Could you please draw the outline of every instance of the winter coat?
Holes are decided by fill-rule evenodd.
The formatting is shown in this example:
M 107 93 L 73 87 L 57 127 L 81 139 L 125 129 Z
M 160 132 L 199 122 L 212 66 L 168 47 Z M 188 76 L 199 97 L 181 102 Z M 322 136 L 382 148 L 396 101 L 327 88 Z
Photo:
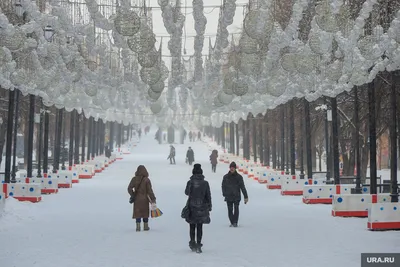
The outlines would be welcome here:
M 211 220 L 210 219 L 210 212 L 212 209 L 211 194 L 210 187 L 208 182 L 204 180 L 204 176 L 200 174 L 194 174 L 187 183 L 186 189 L 185 190 L 185 194 L 189 196 L 189 203 L 190 217 L 186 221 L 191 224 L 209 224 Z
M 171 158 L 175 157 L 175 149 L 176 148 L 172 147 L 171 146 L 170 151 L 169 157 Z
M 146 176 L 136 176 L 131 179 L 128 188 L 128 192 L 132 197 L 133 193 L 133 189 L 135 189 L 135 201 L 133 205 L 133 218 L 149 218 L 150 209 L 149 206 L 150 202 L 149 199 L 150 197 L 151 202 L 155 202 L 156 198 L 153 191 L 152 186 L 150 179 Z
M 210 161 L 212 165 L 217 165 L 218 161 L 217 159 L 218 157 L 218 153 L 214 150 L 210 156 Z
M 222 193 L 225 198 L 225 201 L 230 202 L 240 202 L 241 200 L 241 191 L 243 194 L 245 199 L 249 197 L 248 196 L 247 191 L 245 187 L 243 178 L 240 174 L 235 171 L 234 173 L 228 172 L 228 174 L 224 175 L 222 183 Z
M 191 149 L 187 151 L 186 157 L 189 162 L 194 162 L 194 151 Z

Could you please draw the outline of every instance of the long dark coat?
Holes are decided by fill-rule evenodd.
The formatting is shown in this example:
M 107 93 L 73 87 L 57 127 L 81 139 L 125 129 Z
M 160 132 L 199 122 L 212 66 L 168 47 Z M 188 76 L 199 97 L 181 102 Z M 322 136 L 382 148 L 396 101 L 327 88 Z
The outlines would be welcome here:
M 190 217 L 186 221 L 191 224 L 209 224 L 211 220 L 210 219 L 210 212 L 212 209 L 212 205 L 210 187 L 208 182 L 204 180 L 204 176 L 201 174 L 194 174 L 187 183 L 186 189 L 185 190 L 185 194 L 189 196 L 189 201 Z
M 212 165 L 217 165 L 218 161 L 217 159 L 218 157 L 218 152 L 217 150 L 213 150 L 211 155 L 210 156 L 210 161 Z
M 190 148 L 187 152 L 186 156 L 189 163 L 195 162 L 194 161 L 194 151 L 191 149 Z
M 136 176 L 131 179 L 128 188 L 128 192 L 132 197 L 133 193 L 133 189 L 135 189 L 135 201 L 133 205 L 133 214 L 132 219 L 140 218 L 149 218 L 150 209 L 149 206 L 150 202 L 149 199 L 150 197 L 151 202 L 155 202 L 156 198 L 153 191 L 150 179 L 146 176 Z

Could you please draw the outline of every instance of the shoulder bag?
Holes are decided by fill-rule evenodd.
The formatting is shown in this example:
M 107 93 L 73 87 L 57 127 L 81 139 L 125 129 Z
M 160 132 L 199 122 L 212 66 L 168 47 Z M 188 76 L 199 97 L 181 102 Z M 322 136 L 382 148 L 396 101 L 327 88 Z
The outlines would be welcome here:
M 189 220 L 190 216 L 190 209 L 189 205 L 191 192 L 192 184 L 190 184 L 190 186 L 188 198 L 186 204 L 182 210 L 181 214 L 181 218 L 188 220 Z
M 145 178 L 146 177 L 143 177 L 139 184 L 137 188 L 135 186 L 135 192 L 134 190 L 133 194 L 130 199 L 129 202 L 131 204 L 135 202 L 135 197 L 136 193 L 140 187 L 141 184 Z

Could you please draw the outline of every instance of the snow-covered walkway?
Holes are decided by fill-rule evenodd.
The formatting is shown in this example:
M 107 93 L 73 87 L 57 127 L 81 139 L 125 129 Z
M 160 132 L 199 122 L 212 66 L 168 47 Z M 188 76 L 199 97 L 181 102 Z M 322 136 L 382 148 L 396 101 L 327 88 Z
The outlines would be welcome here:
M 57 195 L 44 196 L 42 202 L 37 204 L 21 203 L 8 198 L 6 212 L 0 219 L 0 267 L 130 267 L 134 266 L 153 267 L 178 267 L 182 266 L 205 267 L 266 267 L 305 267 L 336 266 L 360 267 L 360 252 L 400 252 L 400 235 L 392 232 L 367 232 L 365 219 L 348 219 L 331 217 L 331 205 L 304 205 L 299 197 L 283 197 L 276 191 L 268 191 L 266 187 L 244 177 L 250 198 L 247 205 L 241 204 L 239 228 L 229 228 L 226 205 L 221 196 L 221 179 L 228 169 L 228 164 L 218 164 L 216 174 L 211 173 L 211 167 L 208 161 L 209 153 L 205 144 L 200 142 L 176 146 L 177 154 L 177 165 L 170 165 L 166 159 L 169 151 L 168 145 L 158 145 L 154 139 L 154 133 L 144 136 L 132 155 L 125 156 L 124 160 L 117 162 L 91 180 L 82 180 L 71 189 L 63 189 Z M 190 144 L 194 150 L 196 159 L 202 165 L 206 179 L 210 182 L 213 200 L 212 223 L 204 227 L 203 254 L 194 254 L 188 249 L 189 227 L 179 215 L 186 200 L 184 189 L 187 181 L 191 174 L 191 168 L 184 162 L 186 151 Z M 128 202 L 127 185 L 139 164 L 144 164 L 149 171 L 158 205 L 165 214 L 160 218 L 150 220 L 151 232 L 135 232 L 135 222 L 131 219 L 132 207 Z

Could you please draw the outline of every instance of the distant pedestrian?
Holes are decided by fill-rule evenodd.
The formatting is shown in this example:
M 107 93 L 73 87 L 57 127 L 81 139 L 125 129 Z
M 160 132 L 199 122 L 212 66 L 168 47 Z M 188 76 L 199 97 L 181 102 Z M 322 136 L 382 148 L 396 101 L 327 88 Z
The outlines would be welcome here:
M 195 160 L 194 156 L 194 152 L 191 147 L 189 147 L 186 155 L 186 161 L 189 165 L 193 165 L 192 164 Z
M 210 156 L 210 160 L 212 167 L 212 172 L 214 172 L 215 174 L 216 170 L 216 166 L 218 162 L 218 152 L 217 150 L 213 150 L 211 155 Z
M 170 145 L 170 151 L 169 155 L 167 159 L 168 159 L 170 160 L 170 164 L 176 164 L 175 157 L 176 152 L 175 151 L 175 147 L 172 145 Z

